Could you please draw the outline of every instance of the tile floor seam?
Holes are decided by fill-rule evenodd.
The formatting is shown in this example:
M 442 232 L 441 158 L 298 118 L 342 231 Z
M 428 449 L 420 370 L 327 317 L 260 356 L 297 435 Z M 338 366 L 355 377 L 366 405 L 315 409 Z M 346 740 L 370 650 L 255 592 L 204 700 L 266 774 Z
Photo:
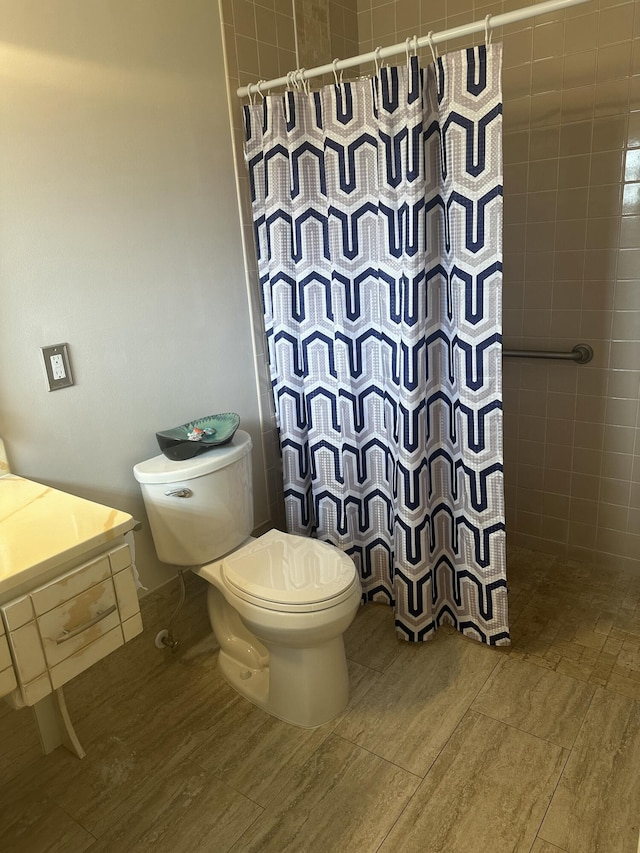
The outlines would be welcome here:
M 67 814 L 86 831 L 99 840 L 109 831 L 112 823 L 119 823 L 123 821 L 127 815 L 140 806 L 145 801 L 146 793 L 142 786 L 135 786 L 136 796 L 133 797 L 130 805 L 113 821 L 113 813 L 118 811 L 119 804 L 112 805 L 109 816 L 109 827 L 104 832 L 96 833 L 95 829 L 91 830 L 84 826 L 80 819 L 76 817 L 54 797 L 55 804 Z M 176 755 L 172 752 L 163 775 L 171 774 L 175 767 L 180 765 L 185 759 Z M 102 822 L 107 823 L 103 815 Z M 195 764 L 190 758 L 186 758 L 192 763 Z
M 481 686 L 480 686 L 471 700 L 467 710 L 468 711 L 470 710 L 480 694 L 499 667 L 504 665 L 504 661 L 508 660 L 508 655 L 503 655 L 503 653 L 499 653 L 500 656 L 491 670 L 487 675 Z
M 266 809 L 238 790 L 223 780 L 216 777 L 215 773 L 203 768 L 190 758 L 186 757 L 180 761 L 180 765 L 185 764 L 190 764 L 196 770 L 203 774 L 206 779 L 218 782 L 244 799 L 253 803 L 256 807 L 260 809 L 260 814 L 256 815 L 250 826 L 263 815 Z M 91 851 L 96 845 L 101 843 L 113 830 L 117 826 L 126 826 L 127 818 L 129 815 L 139 804 L 137 804 L 123 813 L 119 818 L 117 822 L 105 829 L 105 832 L 98 835 L 83 827 L 88 834 L 92 835 L 94 840 L 84 853 L 91 853 Z M 235 845 L 246 831 L 244 830 L 233 843 Z M 145 831 L 145 835 L 153 828 L 153 824 Z M 146 796 L 142 796 L 140 801 L 144 802 Z M 77 823 L 79 822 L 72 818 Z
M 97 835 L 82 823 L 82 821 L 72 815 L 64 806 L 57 802 L 54 804 L 63 812 L 77 825 L 85 832 L 91 836 L 94 840 L 91 845 L 92 847 L 95 842 L 99 840 L 99 836 Z
M 572 749 L 567 751 L 567 755 L 562 768 L 550 797 L 538 828 L 536 832 L 536 838 L 540 838 L 540 840 L 557 847 L 554 842 L 541 836 L 540 833 L 545 820 L 562 779 L 573 752 L 573 746 Z M 557 848 L 562 851 L 564 848 Z
M 410 776 L 414 777 L 421 782 L 425 777 L 420 775 L 393 761 L 356 742 L 351 740 L 334 730 L 333 735 L 347 743 L 369 754 L 391 766 L 395 767 Z
M 238 788 L 230 783 L 217 771 L 206 770 L 206 768 L 194 761 L 194 764 L 203 772 L 207 774 L 238 794 L 248 800 L 261 809 L 263 813 L 267 810 L 268 806 L 264 806 L 251 796 L 238 789 Z
M 219 770 L 213 770 L 205 768 L 202 764 L 198 763 L 196 759 L 189 759 L 203 772 L 209 774 L 215 779 L 248 800 L 253 803 L 258 807 L 265 811 L 272 805 L 273 800 L 283 788 L 287 782 L 283 782 L 273 793 L 270 799 L 266 805 L 257 801 L 256 799 L 228 782 Z M 315 754 L 316 750 L 309 755 Z
M 374 670 L 381 675 L 385 675 L 392 665 L 395 664 L 403 652 L 402 648 L 399 648 L 397 654 L 394 655 L 393 659 L 389 660 L 387 664 L 381 669 Z
M 449 742 L 453 737 L 462 723 L 462 722 L 469 712 L 471 706 L 469 705 L 465 711 L 460 717 L 458 721 L 454 727 L 431 763 L 426 773 L 424 774 L 423 779 L 424 780 L 431 770 L 437 761 Z
M 381 850 L 396 825 L 400 820 L 402 816 L 409 806 L 413 799 L 417 795 L 420 784 L 418 786 L 412 795 L 407 801 L 404 806 L 399 813 L 395 821 L 391 825 L 378 846 L 375 849 L 375 851 L 370 851 L 370 853 L 377 853 L 377 851 Z
M 534 738 L 538 740 L 546 743 L 554 747 L 570 753 L 573 748 L 573 743 L 571 747 L 564 746 L 539 735 L 535 734 L 512 723 L 507 722 L 501 718 L 495 717 L 484 711 L 470 707 L 469 711 L 473 712 L 493 721 L 503 724 L 511 729 Z M 577 738 L 577 734 L 574 740 L 574 745 Z
M 412 798 L 417 792 L 423 780 L 420 776 L 358 744 L 354 743 L 339 734 L 334 730 L 319 744 L 316 750 L 308 756 L 305 762 L 298 770 L 299 773 L 313 757 L 319 751 L 327 744 L 327 740 L 332 737 L 343 742 L 355 751 L 367 754 L 377 761 L 400 771 L 406 778 L 411 777 L 415 785 L 415 789 L 401 809 L 396 819 L 398 819 Z M 250 828 L 269 810 L 263 808 L 263 814 L 257 816 L 250 826 L 248 826 L 234 843 L 231 849 L 235 851 L 245 835 L 249 832 Z M 359 846 L 357 853 L 375 853 L 385 841 L 388 834 L 397 821 L 393 821 L 388 831 L 380 842 L 375 848 L 365 850 Z M 332 795 L 333 787 L 323 789 L 319 802 Z M 309 812 L 305 816 L 302 825 L 306 824 L 310 819 L 313 813 Z M 273 811 L 277 812 L 283 807 L 277 804 Z M 286 783 L 280 789 L 279 793 L 286 791 Z M 337 852 L 338 848 L 330 847 L 326 850 Z M 301 826 L 297 826 L 296 835 L 300 834 Z M 314 812 L 318 807 L 318 802 L 314 806 Z M 274 807 L 271 801 L 269 808 Z
M 254 802 L 261 810 L 260 814 L 256 815 L 254 819 L 248 824 L 230 846 L 228 849 L 230 851 L 237 847 L 237 845 L 241 842 L 243 837 L 250 831 L 259 820 L 263 818 L 267 810 L 267 809 L 251 800 L 251 802 Z
M 528 853 L 532 853 L 538 841 L 553 848 L 553 853 L 570 853 L 565 848 L 561 848 L 547 841 L 536 834 L 531 847 Z
M 555 791 L 570 755 L 570 750 L 549 742 L 544 739 L 523 731 L 501 720 L 496 720 L 481 712 L 475 712 L 469 707 L 462 716 L 430 765 L 417 789 L 407 802 L 385 836 L 383 841 L 377 850 L 381 849 L 394 828 L 413 801 L 419 794 L 420 789 L 435 766 L 440 757 L 457 731 L 463 724 L 469 713 L 475 713 L 484 718 L 508 727 L 514 731 L 533 737 L 544 743 L 548 743 L 556 749 L 566 753 L 566 757 L 553 790 Z M 421 802 L 421 811 L 425 809 L 431 801 L 437 794 L 437 788 L 435 788 L 429 797 Z M 534 845 L 539 830 L 542 825 L 542 820 L 533 839 Z M 551 803 L 552 795 L 549 799 Z M 548 803 L 545 815 L 549 805 Z
M 182 760 L 182 762 L 188 762 L 193 765 L 196 769 L 202 773 L 208 778 L 214 779 L 244 798 L 248 800 L 264 811 L 266 807 L 257 802 L 257 801 L 247 794 L 243 792 L 223 778 L 219 771 L 204 767 L 194 758 L 187 754 Z
M 541 662 L 538 655 L 520 651 L 520 649 L 513 649 L 513 654 L 508 655 L 516 658 L 521 657 L 538 668 L 549 671 L 558 672 L 583 684 L 589 684 L 619 695 L 623 695 L 634 698 L 611 684 L 612 677 L 618 677 L 625 685 L 640 683 L 640 675 L 633 677 L 626 674 L 633 673 L 634 669 L 613 664 L 611 670 L 607 672 L 607 678 L 594 676 L 600 680 L 594 680 L 593 671 L 587 680 L 575 677 L 575 675 L 558 668 L 565 660 L 577 666 L 581 665 L 581 661 L 575 661 L 563 655 L 554 668 Z M 597 669 L 594 665 L 591 670 Z M 588 663 L 583 666 L 590 666 Z
M 402 768 L 401 769 L 420 780 L 414 792 L 409 798 L 391 825 L 378 846 L 376 847 L 375 851 L 370 851 L 370 853 L 377 853 L 377 851 L 381 850 L 394 828 L 410 805 L 414 798 L 417 796 L 422 783 L 430 771 L 434 764 L 436 759 L 433 760 L 424 776 L 420 777 L 418 774 L 414 774 Z M 394 762 L 387 762 L 392 764 Z

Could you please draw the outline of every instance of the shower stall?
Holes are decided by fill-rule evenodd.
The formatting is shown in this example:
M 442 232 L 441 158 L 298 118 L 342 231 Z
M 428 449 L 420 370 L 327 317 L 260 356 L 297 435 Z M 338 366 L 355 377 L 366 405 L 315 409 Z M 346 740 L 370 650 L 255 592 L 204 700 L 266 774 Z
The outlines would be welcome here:
M 235 134 L 239 192 L 244 223 L 251 224 L 250 194 L 242 156 L 242 113 L 237 88 L 284 77 L 294 69 L 328 65 L 325 75 L 311 82 L 319 85 L 333 81 L 334 58 L 361 57 L 357 65 L 343 69 L 344 80 L 372 74 L 373 62 L 361 56 L 406 40 L 408 48 L 423 38 L 488 19 L 493 40 L 503 42 L 504 220 L 503 343 L 506 352 L 559 353 L 563 358 L 507 357 L 503 363 L 505 485 L 508 548 L 520 547 L 570 560 L 594 562 L 604 566 L 640 569 L 640 40 L 640 4 L 635 0 L 613 3 L 594 0 L 499 26 L 490 21 L 520 8 L 516 1 L 478 5 L 471 0 L 450 0 L 446 3 L 417 4 L 409 0 L 380 4 L 353 0 L 340 4 L 323 0 L 278 0 L 273 9 L 245 0 L 241 3 L 222 2 L 230 107 Z M 270 384 L 260 323 L 261 309 L 251 229 L 247 226 L 247 266 L 256 330 L 257 369 L 260 381 L 273 522 L 282 522 L 282 484 Z M 485 25 L 475 32 L 452 36 L 434 45 L 441 54 L 486 42 Z M 578 344 L 592 348 L 593 358 L 570 358 Z M 423 64 L 432 60 L 432 46 L 418 49 Z

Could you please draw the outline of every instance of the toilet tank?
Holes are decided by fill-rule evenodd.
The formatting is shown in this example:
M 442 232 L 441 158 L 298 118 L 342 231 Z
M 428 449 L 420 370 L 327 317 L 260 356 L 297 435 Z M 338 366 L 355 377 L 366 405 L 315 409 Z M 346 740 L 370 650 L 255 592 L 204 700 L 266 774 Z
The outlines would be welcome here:
M 249 536 L 253 528 L 253 502 L 251 472 L 251 436 L 239 429 L 230 443 L 207 451 L 188 460 L 173 461 L 161 455 L 137 464 L 133 470 L 142 492 L 157 555 L 161 562 L 182 566 L 197 566 L 211 561 L 235 548 Z

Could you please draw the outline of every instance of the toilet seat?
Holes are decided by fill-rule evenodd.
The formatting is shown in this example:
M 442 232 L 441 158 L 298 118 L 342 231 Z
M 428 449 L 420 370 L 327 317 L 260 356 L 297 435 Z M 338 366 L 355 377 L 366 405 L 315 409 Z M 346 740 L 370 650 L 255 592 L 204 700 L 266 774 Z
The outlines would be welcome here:
M 288 534 L 272 530 L 224 558 L 221 565 L 222 579 L 229 590 L 240 598 L 259 607 L 279 611 L 307 612 L 323 610 L 335 606 L 350 596 L 358 580 L 354 564 L 346 554 L 330 545 L 305 537 Z

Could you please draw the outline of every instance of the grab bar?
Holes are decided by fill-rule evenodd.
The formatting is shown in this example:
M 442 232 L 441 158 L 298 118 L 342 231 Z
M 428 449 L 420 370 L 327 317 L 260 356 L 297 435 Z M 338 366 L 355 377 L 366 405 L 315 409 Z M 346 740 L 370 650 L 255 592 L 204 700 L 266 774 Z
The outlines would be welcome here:
M 503 356 L 508 357 L 531 358 L 568 360 L 574 361 L 579 364 L 585 364 L 591 361 L 594 354 L 593 349 L 590 345 L 584 344 L 578 344 L 569 352 L 548 351 L 534 350 L 503 350 Z

